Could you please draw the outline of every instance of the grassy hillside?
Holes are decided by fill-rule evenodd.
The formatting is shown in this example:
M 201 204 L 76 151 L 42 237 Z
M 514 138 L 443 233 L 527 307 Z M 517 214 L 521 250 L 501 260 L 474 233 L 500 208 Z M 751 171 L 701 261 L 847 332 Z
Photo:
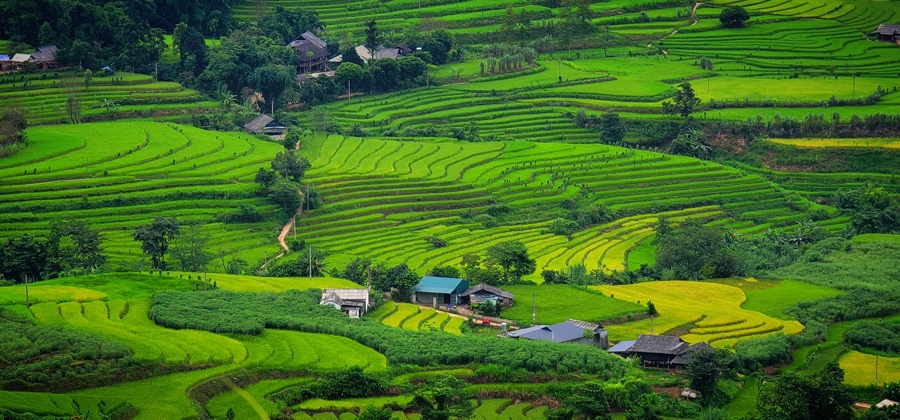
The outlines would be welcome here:
M 90 87 L 85 87 L 80 73 L 68 72 L 45 72 L 29 75 L 15 74 L 0 76 L 0 101 L 26 107 L 29 124 L 65 123 L 70 121 L 66 103 L 69 96 L 68 89 L 63 87 L 63 78 L 72 77 L 75 84 L 71 91 L 81 104 L 81 120 L 86 121 L 102 119 L 180 114 L 184 112 L 206 112 L 219 106 L 216 102 L 206 100 L 198 91 L 183 88 L 181 84 L 174 82 L 155 82 L 152 76 L 120 72 L 113 76 L 101 76 L 99 72 L 92 80 Z M 107 108 L 103 106 L 105 100 L 112 101 L 116 106 Z
M 212 235 L 211 248 L 234 250 L 252 263 L 277 250 L 276 233 L 282 222 L 277 207 L 255 194 L 254 176 L 259 167 L 266 167 L 282 146 L 241 134 L 208 132 L 191 127 L 142 121 L 34 127 L 28 129 L 29 147 L 20 153 L 0 160 L 0 210 L 3 222 L 0 226 L 0 238 L 23 234 L 46 235 L 50 221 L 70 218 L 87 220 L 104 234 L 106 251 L 113 263 L 141 260 L 140 244 L 133 240 L 134 227 L 151 222 L 155 216 L 176 217 L 183 221 L 195 220 L 206 223 L 206 231 Z M 264 222 L 224 224 L 218 217 L 236 212 L 240 205 L 253 205 L 268 218 Z

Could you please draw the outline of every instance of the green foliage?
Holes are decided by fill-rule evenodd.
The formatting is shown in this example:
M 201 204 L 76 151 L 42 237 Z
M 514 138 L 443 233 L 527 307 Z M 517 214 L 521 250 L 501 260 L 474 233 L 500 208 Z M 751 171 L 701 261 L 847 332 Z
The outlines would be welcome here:
M 151 257 L 151 268 L 163 270 L 166 268 L 165 254 L 168 252 L 169 244 L 179 233 L 179 223 L 175 217 L 169 218 L 165 218 L 157 216 L 151 224 L 139 226 L 135 229 L 133 237 L 135 241 L 140 241 L 142 251 Z
M 325 260 L 326 255 L 321 250 L 313 248 L 310 252 L 300 252 L 296 259 L 279 264 L 271 268 L 267 268 L 269 275 L 275 277 L 305 277 L 309 276 L 316 277 L 324 277 L 327 270 L 327 266 Z
M 211 237 L 202 224 L 195 221 L 190 221 L 179 226 L 179 233 L 172 238 L 172 244 L 171 255 L 179 261 L 181 266 L 181 271 L 197 272 L 201 272 L 205 271 L 208 264 L 213 260 L 213 256 L 208 247 Z
M 283 178 L 277 179 L 269 190 L 268 195 L 269 199 L 280 207 L 287 214 L 293 214 L 300 207 L 302 200 L 299 192 L 301 187 L 299 183 Z
M 330 400 L 353 398 L 363 398 L 383 395 L 387 392 L 389 385 L 387 378 L 382 374 L 376 373 L 367 373 L 359 366 L 352 366 L 348 369 L 324 374 L 311 384 L 294 388 L 290 388 L 278 393 L 275 399 L 281 401 L 290 406 L 295 405 L 312 398 L 319 398 Z
M 599 123 L 600 138 L 602 142 L 610 144 L 620 143 L 625 139 L 626 129 L 618 114 L 614 112 L 608 112 L 601 115 Z
M 750 16 L 748 12 L 742 7 L 731 6 L 723 9 L 719 16 L 720 21 L 726 28 L 738 28 L 743 27 L 745 21 L 749 20 Z
M 900 324 L 880 321 L 874 321 L 864 320 L 853 325 L 845 334 L 845 340 L 849 345 L 872 349 L 890 354 L 896 355 L 900 354 Z
M 721 278 L 740 274 L 741 264 L 738 254 L 727 246 L 724 230 L 717 227 L 703 226 L 697 223 L 689 222 L 681 226 L 676 234 L 666 235 L 659 237 L 659 247 L 656 254 L 657 268 L 673 271 L 671 278 L 690 279 Z
M 573 387 L 570 394 L 564 401 L 566 406 L 572 409 L 576 413 L 581 415 L 586 419 L 606 419 L 610 418 L 610 407 L 603 386 L 593 382 L 586 382 Z
M 408 331 L 384 325 L 379 320 L 367 318 L 352 321 L 333 308 L 319 305 L 321 294 L 319 290 L 289 291 L 280 294 L 262 293 L 238 293 L 216 290 L 207 292 L 161 292 L 154 295 L 149 317 L 158 324 L 167 328 L 189 328 L 223 333 L 260 334 L 266 327 L 337 335 L 349 338 L 385 354 L 391 363 L 405 363 L 421 365 L 435 364 L 454 365 L 474 363 L 491 363 L 538 372 L 542 371 L 598 373 L 605 378 L 620 378 L 632 369 L 625 362 L 598 349 L 587 346 L 560 346 L 554 343 L 525 340 L 498 340 L 494 337 L 476 336 L 457 336 L 440 332 Z
M 357 418 L 359 420 L 391 420 L 393 415 L 392 410 L 388 407 L 382 408 L 378 408 L 372 405 L 369 405 L 362 410 Z
M 21 236 L 7 239 L 6 244 L 0 247 L 0 273 L 4 279 L 17 283 L 24 283 L 26 275 L 30 281 L 43 278 L 42 274 L 42 270 L 47 261 L 47 247 L 45 242 L 28 234 Z
M 508 241 L 489 247 L 486 251 L 485 265 L 491 268 L 495 267 L 500 273 L 500 279 L 503 284 L 520 280 L 522 276 L 532 274 L 536 267 L 535 261 L 528 256 L 528 250 L 522 242 L 518 241 Z
M 310 168 L 310 164 L 308 160 L 292 150 L 287 150 L 277 154 L 271 163 L 272 169 L 285 178 L 294 182 L 300 182 L 306 171 Z
M 717 386 L 719 379 L 730 373 L 733 360 L 732 354 L 726 350 L 710 348 L 702 348 L 694 351 L 688 363 L 685 373 L 689 381 L 690 387 L 698 391 L 702 394 L 702 401 L 712 401 L 713 395 L 717 390 Z
M 853 216 L 852 228 L 859 234 L 880 233 L 891 233 L 900 232 L 900 200 L 893 196 L 882 187 L 866 182 L 857 189 L 848 193 L 838 192 L 836 199 L 838 207 L 849 213 Z
M 470 400 L 472 396 L 467 383 L 451 375 L 428 379 L 423 386 L 417 390 L 410 405 L 421 410 L 423 420 L 447 420 L 451 418 L 471 418 L 474 408 Z
M 8 311 L 0 309 L 0 362 L 0 385 L 4 389 L 33 389 L 34 386 L 89 375 L 98 375 L 107 374 L 135 364 L 127 347 L 118 342 L 57 327 L 33 325 L 30 321 L 15 317 Z
M 688 119 L 702 100 L 698 97 L 696 95 L 690 83 L 688 82 L 684 82 L 677 86 L 679 87 L 672 100 L 663 102 L 663 111 L 668 114 L 675 116 L 680 116 L 683 118 Z
M 809 377 L 802 377 L 792 373 L 787 373 L 775 380 L 773 386 L 761 387 L 758 402 L 758 409 L 763 419 L 784 420 L 796 420 L 826 418 L 838 420 L 845 419 L 852 419 L 854 415 L 851 407 L 854 401 L 847 386 L 843 384 L 844 373 L 836 363 L 829 363 L 824 370 Z
M 787 336 L 781 335 L 774 335 L 774 336 L 755 338 L 743 341 L 739 343 L 735 346 L 735 361 L 738 368 L 747 372 L 752 372 L 766 366 L 771 366 L 778 365 L 790 362 L 791 358 L 791 343 Z

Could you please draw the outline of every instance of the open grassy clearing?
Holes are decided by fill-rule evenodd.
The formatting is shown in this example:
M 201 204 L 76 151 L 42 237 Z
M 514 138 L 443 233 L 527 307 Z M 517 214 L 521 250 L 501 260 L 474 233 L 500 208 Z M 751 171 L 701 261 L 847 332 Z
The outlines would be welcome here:
M 180 221 L 196 220 L 205 224 L 213 248 L 231 249 L 252 263 L 278 251 L 273 238 L 281 223 L 276 206 L 255 194 L 256 186 L 252 179 L 259 167 L 266 167 L 282 146 L 242 134 L 208 132 L 191 127 L 142 121 L 35 127 L 28 129 L 29 147 L 20 153 L 0 160 L 0 208 L 3 214 L 0 238 L 28 233 L 41 236 L 46 234 L 50 221 L 69 218 L 89 219 L 92 227 L 102 231 L 111 264 L 142 259 L 139 244 L 132 237 L 134 227 L 151 222 L 155 216 L 178 217 Z M 235 212 L 240 205 L 253 205 L 262 213 L 273 215 L 263 222 L 224 224 L 216 218 Z
M 0 76 L 0 101 L 20 105 L 27 109 L 29 125 L 40 124 L 64 123 L 70 120 L 66 105 L 68 97 L 67 89 L 62 86 L 65 78 L 74 78 L 73 94 L 81 101 L 81 118 L 86 121 L 92 119 L 118 119 L 137 116 L 152 116 L 185 112 L 208 112 L 220 106 L 217 102 L 208 100 L 196 90 L 186 89 L 176 82 L 157 82 L 149 75 L 120 72 L 113 76 L 102 76 L 99 72 L 94 76 L 90 88 L 85 88 L 80 74 L 68 71 L 40 73 L 42 78 L 28 78 L 28 84 L 14 76 Z M 101 105 L 104 100 L 112 101 L 117 105 L 116 109 L 107 109 Z
M 845 370 L 845 383 L 858 386 L 881 385 L 886 382 L 892 382 L 900 380 L 900 358 L 892 357 L 878 357 L 878 363 L 877 382 L 876 379 L 876 356 L 862 353 L 855 351 L 850 351 L 840 357 L 839 362 L 840 367 Z
M 735 279 L 716 280 L 715 283 L 737 287 L 744 291 L 747 300 L 740 306 L 744 309 L 759 312 L 770 317 L 789 320 L 794 318 L 785 315 L 784 311 L 800 302 L 806 302 L 838 295 L 844 292 L 832 288 L 791 280 L 757 280 L 753 278 L 739 278 Z
M 742 290 L 736 287 L 713 283 L 702 283 L 683 281 L 664 281 L 620 286 L 592 286 L 611 297 L 645 305 L 647 301 L 652 301 L 661 315 L 654 319 L 654 333 L 661 334 L 676 328 L 687 326 L 687 333 L 681 336 L 684 340 L 691 343 L 705 341 L 716 347 L 724 347 L 745 339 L 758 337 L 780 332 L 787 334 L 798 334 L 804 327 L 797 321 L 781 320 L 753 311 L 741 307 L 747 298 Z M 650 334 L 650 320 L 642 320 L 608 326 L 611 341 L 619 341 L 633 339 L 639 334 Z
M 532 297 L 534 297 L 538 324 L 551 324 L 573 319 L 588 321 L 597 321 L 641 312 L 646 310 L 646 306 L 611 298 L 591 290 L 568 285 L 541 285 L 537 286 L 511 285 L 503 288 L 515 294 L 515 305 L 503 311 L 500 316 L 519 322 L 523 326 L 530 325 L 532 320 Z
M 675 225 L 689 219 L 708 221 L 721 219 L 723 206 L 737 214 L 767 209 L 784 218 L 785 225 L 808 216 L 784 206 L 784 196 L 773 185 L 756 176 L 745 176 L 736 170 L 692 159 L 602 145 L 539 144 L 522 142 L 466 143 L 453 142 L 427 143 L 333 136 L 315 138 L 308 149 L 301 149 L 313 165 L 305 180 L 317 187 L 326 205 L 303 215 L 297 227 L 297 235 L 319 249 L 328 250 L 331 263 L 340 266 L 360 255 L 391 264 L 405 263 L 419 273 L 438 265 L 457 264 L 466 253 L 476 253 L 505 240 L 521 240 L 538 263 L 538 272 L 526 278 L 539 281 L 540 269 L 561 269 L 581 262 L 589 269 L 624 270 L 627 253 L 652 235 L 652 227 L 662 215 Z M 607 205 L 611 209 L 633 215 L 577 232 L 570 238 L 545 232 L 558 213 L 554 203 L 580 195 L 590 202 Z M 469 209 L 485 211 L 495 203 L 515 208 L 537 208 L 529 216 L 488 228 L 477 218 L 459 217 Z M 446 240 L 447 246 L 436 248 L 425 240 L 430 236 Z

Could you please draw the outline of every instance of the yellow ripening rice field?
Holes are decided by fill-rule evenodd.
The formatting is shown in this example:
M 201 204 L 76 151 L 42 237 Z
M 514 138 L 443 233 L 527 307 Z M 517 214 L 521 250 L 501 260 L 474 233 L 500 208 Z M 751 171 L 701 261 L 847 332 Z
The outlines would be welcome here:
M 849 385 L 859 386 L 878 385 L 882 385 L 886 382 L 892 382 L 900 380 L 900 358 L 894 357 L 878 357 L 877 366 L 878 366 L 877 383 L 875 374 L 876 364 L 876 356 L 862 353 L 857 351 L 850 351 L 840 357 L 839 362 L 840 367 L 845 370 L 845 378 L 844 382 Z
M 680 337 L 690 343 L 705 341 L 716 347 L 722 348 L 750 338 L 755 338 L 780 332 L 787 334 L 796 334 L 802 331 L 802 324 L 793 320 L 782 320 L 740 308 L 746 300 L 744 292 L 736 287 L 713 283 L 686 281 L 661 281 L 619 286 L 592 286 L 609 296 L 645 305 L 649 300 L 653 302 L 659 314 L 653 321 L 654 334 L 662 334 L 678 327 L 689 326 L 689 331 Z M 611 341 L 634 339 L 637 335 L 650 333 L 650 319 L 608 326 Z

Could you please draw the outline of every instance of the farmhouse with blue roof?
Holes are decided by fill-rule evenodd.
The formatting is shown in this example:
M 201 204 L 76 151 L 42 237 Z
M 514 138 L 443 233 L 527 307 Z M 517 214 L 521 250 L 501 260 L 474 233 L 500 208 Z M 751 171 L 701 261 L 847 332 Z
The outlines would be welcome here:
M 469 286 L 469 281 L 457 278 L 453 278 L 425 276 L 420 281 L 414 288 L 415 295 L 414 302 L 425 304 L 430 304 L 435 307 L 441 305 L 457 305 L 461 302 L 459 295 L 465 292 Z

